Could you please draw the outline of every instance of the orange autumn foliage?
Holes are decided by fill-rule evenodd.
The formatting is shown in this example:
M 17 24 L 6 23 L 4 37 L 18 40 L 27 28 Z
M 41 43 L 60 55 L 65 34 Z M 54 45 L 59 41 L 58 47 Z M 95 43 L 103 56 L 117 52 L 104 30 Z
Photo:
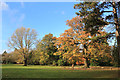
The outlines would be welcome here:
M 93 35 L 92 35 L 86 31 L 85 30 L 84 25 L 81 21 L 83 20 L 78 16 L 77 17 L 70 19 L 72 20 L 67 20 L 66 23 L 67 21 L 66 26 L 67 24 L 70 28 L 68 30 L 64 30 L 66 31 L 58 37 L 56 44 L 58 47 L 59 45 L 57 53 L 59 54 L 57 55 L 62 55 L 65 60 L 67 59 L 69 61 L 67 62 L 74 63 L 74 61 L 77 61 L 78 64 L 79 62 L 80 61 L 84 59 L 79 59 L 83 57 L 88 57 L 90 59 L 92 57 L 93 57 L 101 55 L 106 55 L 110 53 L 110 47 L 107 42 L 107 40 L 104 36 L 104 38 L 102 37 L 101 39 L 101 36 L 103 36 L 107 34 L 105 31 L 103 31 L 99 30 L 98 33 L 97 33 Z M 84 46 L 84 45 L 88 47 L 86 49 Z M 100 40 L 99 38 L 100 36 Z M 82 49 L 82 53 L 81 51 Z

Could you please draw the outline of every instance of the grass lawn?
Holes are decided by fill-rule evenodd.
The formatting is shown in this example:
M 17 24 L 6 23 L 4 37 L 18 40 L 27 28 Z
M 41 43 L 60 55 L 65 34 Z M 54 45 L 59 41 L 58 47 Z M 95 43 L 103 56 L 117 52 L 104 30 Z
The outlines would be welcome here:
M 72 70 L 64 69 L 64 67 L 54 66 L 46 66 L 34 65 L 30 65 L 26 66 L 15 64 L 4 64 L 6 65 L 2 65 L 2 77 L 5 78 L 117 78 L 118 76 L 118 70 Z

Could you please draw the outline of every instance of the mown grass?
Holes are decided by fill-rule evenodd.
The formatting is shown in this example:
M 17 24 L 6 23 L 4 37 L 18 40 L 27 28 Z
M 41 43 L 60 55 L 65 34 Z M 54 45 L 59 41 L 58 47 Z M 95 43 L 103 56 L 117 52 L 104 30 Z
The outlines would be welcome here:
M 69 69 L 64 69 L 64 67 L 56 66 L 48 66 L 32 65 L 27 66 L 12 64 L 5 64 L 7 65 L 2 65 L 2 77 L 5 78 L 118 78 L 118 71 L 116 70 L 71 70 L 73 69 L 69 70 L 71 69 L 67 70 Z

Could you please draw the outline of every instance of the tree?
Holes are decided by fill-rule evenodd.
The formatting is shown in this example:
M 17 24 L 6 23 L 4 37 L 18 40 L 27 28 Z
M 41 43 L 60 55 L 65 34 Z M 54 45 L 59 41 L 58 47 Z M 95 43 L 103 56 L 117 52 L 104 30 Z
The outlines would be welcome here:
M 23 63 L 24 59 L 23 55 L 22 55 L 16 50 L 12 51 L 14 52 L 7 53 L 5 50 L 2 55 L 3 64 L 14 63 Z
M 5 64 L 7 63 L 7 54 L 8 54 L 5 50 L 2 55 L 2 63 Z
M 46 63 L 47 64 L 52 64 L 54 60 L 55 61 L 57 58 L 57 56 L 54 56 L 53 53 L 56 52 L 57 48 L 58 47 L 54 46 L 56 38 L 57 37 L 53 37 L 53 34 L 49 33 L 50 34 L 45 35 L 41 41 L 39 42 L 38 43 L 36 47 L 36 51 L 38 51 L 36 53 L 41 56 L 39 56 L 40 58 L 40 63 L 42 64 Z
M 119 66 L 118 64 L 119 60 L 119 58 L 118 54 L 119 56 L 118 52 L 118 48 L 116 44 L 116 39 L 115 42 L 113 46 L 112 47 L 112 55 L 114 59 L 113 62 L 114 60 L 114 66 Z
M 22 54 L 20 55 L 24 55 L 24 66 L 27 66 L 27 57 L 29 53 L 37 38 L 37 34 L 35 30 L 34 29 L 30 30 L 30 28 L 26 28 L 22 27 L 17 29 L 16 30 L 10 38 L 8 44 L 9 47 L 14 49 L 18 51 L 20 53 Z
M 2 64 L 2 54 L 0 54 L 0 64 Z
M 12 51 L 11 53 L 7 53 L 5 50 L 2 56 L 2 58 L 3 64 L 14 63 L 15 63 L 16 58 L 17 57 L 13 56 Z
M 78 43 L 78 40 L 76 39 L 76 35 L 72 28 L 71 28 L 67 30 L 64 30 L 66 31 L 59 36 L 61 37 L 58 37 L 55 45 L 59 48 L 58 49 L 56 53 L 53 54 L 56 55 L 60 55 L 58 56 L 62 58 L 62 60 L 66 61 L 71 64 L 72 64 L 72 67 L 74 67 L 74 64 L 77 59 L 78 61 L 78 59 L 80 56 L 80 51 L 79 53 L 80 50 L 78 44 L 75 43 Z
M 84 24 L 80 22 L 83 20 L 78 16 L 77 17 L 70 19 L 72 20 L 67 20 L 67 25 L 72 28 L 75 34 L 73 35 L 76 35 L 77 44 L 76 42 L 77 46 L 79 43 L 79 49 L 81 47 L 83 48 L 78 50 L 82 50 L 82 55 L 81 53 L 82 56 L 80 57 L 84 57 L 84 62 L 85 66 L 84 64 L 85 67 L 89 67 L 88 58 L 89 54 L 87 52 L 87 47 L 88 47 L 90 42 L 89 37 L 93 37 L 89 34 L 91 33 L 86 32 L 85 29 Z
M 2 55 L 3 56 L 5 56 L 7 53 L 7 51 L 5 50 Z
M 19 52 L 21 50 L 17 49 L 19 50 L 15 50 L 9 54 L 13 55 L 12 56 L 11 58 L 13 58 L 15 63 L 19 63 L 17 64 L 25 62 L 24 61 L 24 55 Z
M 118 52 L 119 52 L 119 57 L 120 57 L 120 24 L 118 23 L 118 15 L 120 14 L 118 12 L 120 7 L 120 2 L 82 2 L 78 4 L 75 4 L 75 6 L 74 6 L 75 9 L 79 9 L 80 11 L 75 14 L 79 15 L 80 17 L 82 17 L 83 21 L 82 21 L 84 23 L 86 31 L 90 32 L 91 34 L 95 34 L 98 33 L 99 30 L 102 30 L 105 29 L 105 27 L 107 28 L 107 32 L 109 33 L 108 35 L 104 36 L 105 37 L 108 38 L 108 37 L 111 37 L 111 36 L 114 37 L 114 35 L 113 34 L 116 34 L 116 39 L 117 39 L 117 46 L 118 46 L 118 50 L 119 50 Z M 115 28 L 112 28 L 112 30 L 111 30 L 108 32 L 109 29 L 111 28 L 109 27 L 109 29 L 107 27 L 109 26 L 112 26 L 113 27 L 114 26 Z M 101 37 L 103 37 L 102 35 Z M 106 27 L 107 24 L 107 27 Z M 105 13 L 107 13 L 105 14 Z M 113 30 L 113 29 L 115 29 Z
M 79 46 L 79 50 L 82 50 L 83 54 L 82 52 L 82 57 L 84 57 L 85 62 L 84 60 L 85 67 L 89 67 L 89 60 L 87 60 L 91 58 L 91 56 L 95 56 L 93 57 L 100 55 L 101 53 L 102 52 L 98 52 L 100 51 L 103 51 L 103 52 L 104 54 L 101 55 L 105 55 L 106 52 L 104 52 L 105 49 L 108 48 L 106 49 L 110 49 L 108 44 L 107 42 L 107 38 L 103 36 L 105 36 L 109 34 L 107 33 L 106 32 L 102 30 L 97 30 L 99 31 L 95 34 L 96 33 L 92 34 L 90 32 L 86 31 L 84 23 L 82 23 L 82 19 L 78 16 L 77 17 L 70 19 L 72 20 L 67 20 L 67 25 L 72 28 L 72 31 L 74 32 L 70 32 L 69 30 L 69 34 L 70 33 L 76 37 L 77 42 L 74 43 L 77 44 Z M 82 45 L 82 49 L 80 48 Z M 97 50 L 98 50 L 100 50 L 98 51 Z M 95 52 L 92 52 L 93 51 Z
M 88 47 L 88 52 L 90 55 L 90 63 L 93 63 L 93 61 L 97 64 L 92 64 L 90 65 L 95 65 L 98 64 L 96 65 L 104 66 L 104 65 L 108 66 L 112 65 L 113 60 L 111 46 L 109 46 L 109 45 L 106 40 L 106 43 L 100 42 L 94 42 L 90 45 Z

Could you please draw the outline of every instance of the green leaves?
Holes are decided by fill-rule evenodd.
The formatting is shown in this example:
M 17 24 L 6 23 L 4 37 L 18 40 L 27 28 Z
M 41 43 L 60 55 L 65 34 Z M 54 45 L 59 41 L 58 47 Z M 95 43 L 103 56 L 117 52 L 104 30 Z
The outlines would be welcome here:
M 50 62 L 56 59 L 56 56 L 55 58 L 54 54 L 57 50 L 57 47 L 54 45 L 56 40 L 56 37 L 53 37 L 53 34 L 49 33 L 50 34 L 45 35 L 41 41 L 37 44 L 36 48 L 37 54 L 41 54 L 39 55 L 40 63 L 41 64 L 46 64 L 44 63 L 49 64 L 53 63 L 52 62 Z

